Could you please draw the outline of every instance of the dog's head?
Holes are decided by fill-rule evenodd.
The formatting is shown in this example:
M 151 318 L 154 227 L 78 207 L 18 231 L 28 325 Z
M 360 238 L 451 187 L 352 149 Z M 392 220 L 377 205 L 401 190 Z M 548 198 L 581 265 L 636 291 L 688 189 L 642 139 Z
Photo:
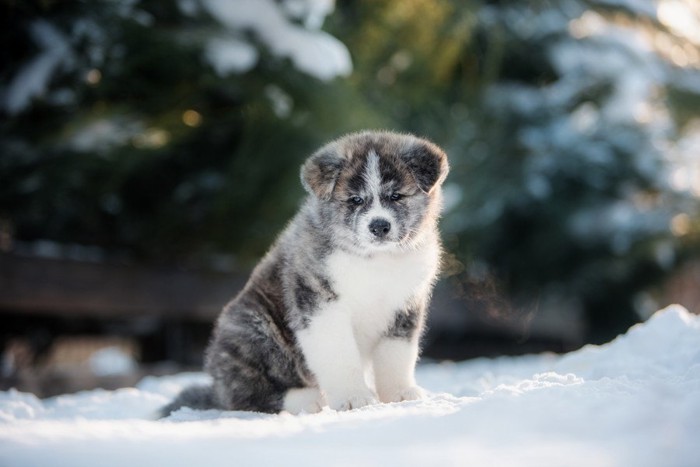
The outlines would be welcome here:
M 448 172 L 448 164 L 446 154 L 431 142 L 413 136 L 387 132 L 364 132 L 346 136 L 326 145 L 309 158 L 302 167 L 301 174 L 302 182 L 307 191 L 317 199 L 325 217 L 330 219 L 327 225 L 339 240 L 363 251 L 386 250 L 410 246 L 419 241 L 426 228 L 433 225 L 438 216 L 441 205 L 441 185 Z

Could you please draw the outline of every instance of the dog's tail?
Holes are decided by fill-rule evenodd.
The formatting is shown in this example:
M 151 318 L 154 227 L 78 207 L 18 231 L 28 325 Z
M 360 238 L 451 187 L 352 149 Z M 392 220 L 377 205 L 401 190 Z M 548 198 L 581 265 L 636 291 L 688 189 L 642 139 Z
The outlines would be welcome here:
M 183 407 L 187 407 L 199 410 L 203 410 L 219 408 L 215 397 L 213 385 L 197 385 L 188 387 L 181 391 L 172 402 L 163 407 L 159 411 L 159 418 L 163 418 L 168 416 L 173 412 Z

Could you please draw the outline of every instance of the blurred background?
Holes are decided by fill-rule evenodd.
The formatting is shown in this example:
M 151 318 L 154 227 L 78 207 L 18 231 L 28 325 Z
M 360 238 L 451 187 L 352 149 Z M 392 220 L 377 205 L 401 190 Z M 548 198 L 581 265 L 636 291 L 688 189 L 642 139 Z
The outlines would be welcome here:
M 608 340 L 667 304 L 679 302 L 697 314 L 700 310 L 700 6 L 695 0 L 563 0 L 559 1 L 413 0 L 115 0 L 107 1 L 0 1 L 0 388 L 16 387 L 44 396 L 98 386 L 109 388 L 133 384 L 144 375 L 198 369 L 213 321 L 296 210 L 303 195 L 297 167 L 316 147 L 349 131 L 380 128 L 417 133 L 446 148 L 453 168 L 444 187 L 446 202 L 442 228 L 446 253 L 444 269 L 433 302 L 424 348 L 424 361 L 549 351 L 561 352 Z

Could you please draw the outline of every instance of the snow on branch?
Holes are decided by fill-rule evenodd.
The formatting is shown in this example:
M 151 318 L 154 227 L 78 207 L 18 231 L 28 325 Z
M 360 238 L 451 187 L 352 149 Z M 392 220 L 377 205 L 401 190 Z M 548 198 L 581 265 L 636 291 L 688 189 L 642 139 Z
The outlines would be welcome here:
M 67 38 L 56 28 L 48 22 L 43 20 L 37 20 L 30 25 L 29 30 L 31 38 L 41 49 L 40 53 L 19 69 L 0 98 L 1 106 L 11 115 L 15 115 L 21 112 L 29 106 L 33 98 L 43 96 L 46 92 L 51 79 L 56 72 L 70 66 L 74 60 L 73 51 Z
M 273 0 L 202 0 L 202 4 L 208 13 L 233 33 L 249 31 L 269 48 L 270 52 L 279 57 L 289 58 L 297 69 L 322 80 L 329 80 L 338 76 L 346 76 L 352 71 L 352 64 L 348 50 L 340 41 L 325 32 L 318 30 L 324 17 L 330 12 L 333 3 L 327 1 L 285 2 L 282 10 Z M 257 59 L 257 55 L 254 49 L 245 47 L 246 43 L 241 38 L 214 38 L 207 47 L 207 58 L 220 74 L 244 71 L 252 67 Z M 292 20 L 303 16 L 306 27 L 295 24 Z

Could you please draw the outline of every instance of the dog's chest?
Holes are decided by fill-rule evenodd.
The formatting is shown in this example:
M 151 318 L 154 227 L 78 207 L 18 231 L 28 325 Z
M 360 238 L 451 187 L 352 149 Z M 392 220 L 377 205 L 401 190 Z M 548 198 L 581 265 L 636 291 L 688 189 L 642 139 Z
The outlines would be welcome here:
M 439 251 L 436 245 L 421 250 L 398 253 L 381 253 L 368 258 L 345 253 L 341 251 L 333 253 L 328 260 L 328 268 L 331 280 L 338 297 L 339 305 L 357 319 L 384 323 L 393 318 L 398 310 L 403 309 L 409 300 L 421 297 L 429 292 L 430 285 L 437 271 Z

